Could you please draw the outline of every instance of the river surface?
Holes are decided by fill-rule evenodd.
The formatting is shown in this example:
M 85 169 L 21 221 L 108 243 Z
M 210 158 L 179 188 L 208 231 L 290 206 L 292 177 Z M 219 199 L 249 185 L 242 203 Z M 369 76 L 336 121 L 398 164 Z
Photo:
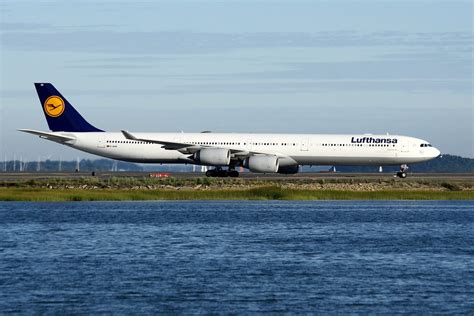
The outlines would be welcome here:
M 451 313 L 472 314 L 474 310 L 474 201 L 330 201 L 298 202 L 190 201 L 186 202 L 150 202 L 0 203 L 0 313 L 41 314 L 74 314 L 229 313 L 293 313 Z

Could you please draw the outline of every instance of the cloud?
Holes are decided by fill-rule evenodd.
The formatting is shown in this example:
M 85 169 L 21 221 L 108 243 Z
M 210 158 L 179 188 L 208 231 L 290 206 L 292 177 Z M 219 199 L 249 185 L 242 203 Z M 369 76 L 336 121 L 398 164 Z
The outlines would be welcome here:
M 0 22 L 0 27 L 1 33 L 12 32 L 25 31 L 29 31 L 30 33 L 32 29 L 37 30 L 41 30 L 41 29 L 45 30 L 51 27 L 51 25 L 49 24 L 43 23 L 21 22 L 8 23 L 6 22 Z
M 401 79 L 383 79 L 367 80 L 359 79 L 355 80 L 345 79 L 338 80 L 311 80 L 285 81 L 281 80 L 265 81 L 232 81 L 224 82 L 220 81 L 192 83 L 188 84 L 174 84 L 148 89 L 121 88 L 117 89 L 68 89 L 67 92 L 70 97 L 83 95 L 116 98 L 118 93 L 122 96 L 148 96 L 194 94 L 232 94 L 236 93 L 257 94 L 277 94 L 314 93 L 333 91 L 355 92 L 360 91 L 373 92 L 377 91 L 394 92 L 404 91 L 408 93 L 429 93 L 433 91 L 443 91 L 472 94 L 472 82 L 468 80 L 461 80 Z M 0 96 L 4 99 L 30 98 L 36 94 L 31 90 L 20 90 L 0 90 Z
M 333 80 L 274 82 L 252 82 L 216 83 L 212 83 L 181 85 L 171 86 L 157 93 L 234 93 L 243 92 L 245 93 L 264 94 L 268 93 L 275 94 L 310 93 L 316 93 L 332 91 L 336 93 L 339 91 L 350 92 L 364 91 L 368 92 L 383 91 L 393 92 L 398 91 L 403 91 L 413 93 L 429 93 L 433 91 L 443 91 L 472 93 L 472 82 L 468 80 L 416 80 L 398 79 L 396 80 Z
M 150 67 L 149 65 L 139 64 L 134 64 L 114 63 L 109 63 L 105 64 L 97 64 L 79 65 L 75 65 L 65 66 L 68 68 L 89 69 L 108 69 L 112 70 L 123 69 L 149 69 Z
M 285 70 L 239 73 L 209 76 L 209 78 L 222 79 L 238 78 L 253 79 L 270 79 L 321 80 L 326 79 L 330 80 L 349 79 L 374 80 L 421 79 L 419 80 L 460 79 L 470 80 L 472 77 L 469 67 L 469 60 L 453 61 L 449 61 L 434 63 L 432 61 L 418 60 L 374 60 L 372 61 L 330 62 L 317 62 L 289 63 L 279 64 L 289 69 Z
M 283 33 L 279 32 L 239 33 L 160 32 L 117 32 L 102 30 L 91 31 L 85 30 L 53 32 L 50 30 L 45 32 L 39 31 L 22 31 L 2 32 L 4 49 L 14 50 L 78 52 L 99 53 L 144 54 L 202 54 L 243 49 L 262 48 L 309 47 L 399 46 L 436 47 L 458 46 L 465 47 L 472 47 L 473 37 L 470 32 L 409 33 L 401 32 L 384 32 L 362 33 L 347 31 L 305 33 L 297 32 Z
M 367 61 L 331 62 L 276 63 L 276 67 L 259 71 L 245 71 L 235 72 L 235 68 L 230 69 L 226 72 L 212 73 L 215 68 L 211 69 L 202 68 L 196 71 L 185 74 L 167 73 L 156 74 L 156 70 L 150 67 L 150 71 L 145 71 L 141 68 L 123 67 L 110 72 L 104 67 L 105 71 L 89 75 L 93 77 L 104 78 L 137 78 L 149 80 L 160 79 L 164 87 L 159 93 L 205 93 L 215 92 L 230 93 L 239 91 L 249 93 L 288 93 L 326 91 L 345 91 L 349 90 L 374 91 L 408 91 L 415 92 L 448 91 L 466 94 L 472 94 L 472 76 L 470 64 L 470 60 L 431 60 L 420 57 L 420 59 L 393 60 L 387 59 Z M 174 79 L 181 80 L 179 84 L 173 83 Z

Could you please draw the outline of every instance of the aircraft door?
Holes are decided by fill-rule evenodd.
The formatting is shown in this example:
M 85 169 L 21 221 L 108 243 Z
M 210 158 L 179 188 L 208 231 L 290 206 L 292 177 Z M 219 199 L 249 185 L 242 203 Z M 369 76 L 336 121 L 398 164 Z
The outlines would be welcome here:
M 246 150 L 250 152 L 252 148 L 252 140 L 248 139 L 246 142 Z
M 409 150 L 409 144 L 407 140 L 402 140 L 401 143 L 401 152 L 408 152 Z
M 306 137 L 306 139 L 302 139 L 301 142 L 300 150 L 303 151 L 307 151 L 309 150 L 308 146 L 309 148 L 309 141 Z
M 100 148 L 105 148 L 105 144 L 106 142 L 105 137 L 102 137 L 102 136 L 98 138 L 98 140 L 97 147 Z

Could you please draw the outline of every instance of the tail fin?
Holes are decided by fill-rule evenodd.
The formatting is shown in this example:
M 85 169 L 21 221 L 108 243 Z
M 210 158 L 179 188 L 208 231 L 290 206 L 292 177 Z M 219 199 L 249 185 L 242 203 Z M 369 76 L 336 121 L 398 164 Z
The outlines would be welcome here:
M 103 132 L 103 131 L 93 126 L 85 120 L 51 83 L 35 83 L 35 87 L 37 91 L 47 122 L 51 131 L 56 132 L 56 131 L 75 132 Z

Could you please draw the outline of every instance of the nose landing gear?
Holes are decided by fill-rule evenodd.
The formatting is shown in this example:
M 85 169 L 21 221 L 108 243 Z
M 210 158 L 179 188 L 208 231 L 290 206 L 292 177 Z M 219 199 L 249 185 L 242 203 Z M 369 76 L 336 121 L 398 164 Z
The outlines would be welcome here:
M 403 179 L 407 177 L 407 171 L 409 167 L 405 164 L 404 164 L 400 166 L 400 171 L 396 173 L 396 176 Z

